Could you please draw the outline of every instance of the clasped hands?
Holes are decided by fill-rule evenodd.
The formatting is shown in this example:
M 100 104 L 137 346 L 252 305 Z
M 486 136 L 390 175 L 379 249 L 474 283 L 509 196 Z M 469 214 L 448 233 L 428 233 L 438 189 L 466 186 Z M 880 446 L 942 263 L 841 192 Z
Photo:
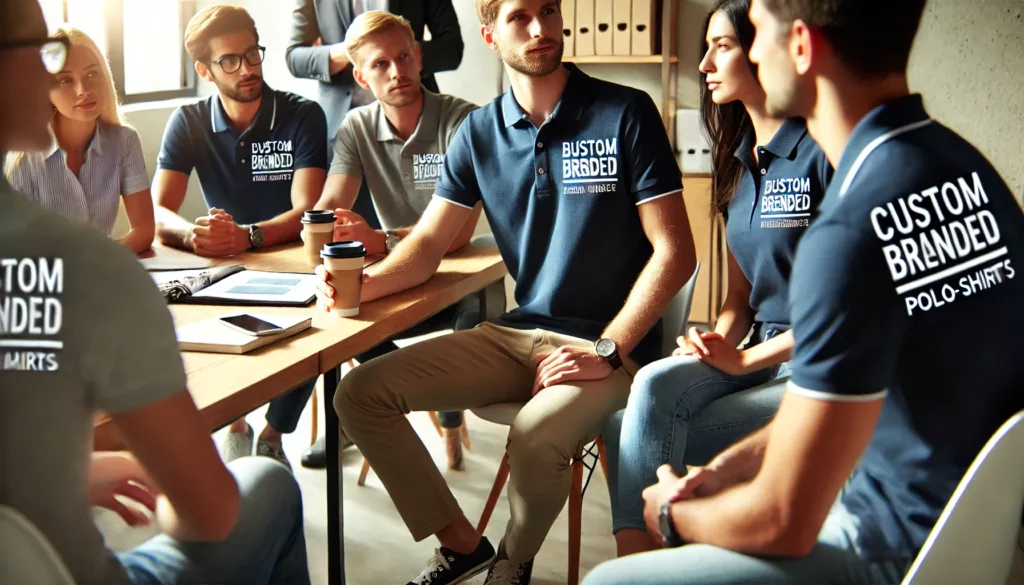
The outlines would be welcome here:
M 251 246 L 248 228 L 235 223 L 232 216 L 220 208 L 211 208 L 208 215 L 197 218 L 195 224 L 188 233 L 186 237 L 186 246 L 191 249 L 198 255 L 206 257 L 220 257 L 240 254 L 248 250 Z
M 677 341 L 679 347 L 673 351 L 673 356 L 689 356 L 707 364 L 724 373 L 736 376 L 747 374 L 752 370 L 745 352 L 727 343 L 721 335 L 715 332 L 700 331 L 695 327 L 691 327 L 685 336 L 680 336 Z

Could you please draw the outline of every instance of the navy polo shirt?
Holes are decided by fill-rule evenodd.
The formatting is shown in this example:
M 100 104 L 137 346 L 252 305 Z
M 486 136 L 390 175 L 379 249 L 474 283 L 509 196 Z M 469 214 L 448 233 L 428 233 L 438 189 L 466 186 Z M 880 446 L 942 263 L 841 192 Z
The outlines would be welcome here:
M 758 147 L 758 159 L 755 163 L 753 152 L 755 137 L 752 130 L 748 132 L 734 154 L 744 167 L 741 179 L 726 212 L 726 232 L 729 249 L 751 286 L 749 303 L 754 313 L 754 320 L 778 331 L 788 331 L 791 326 L 789 303 L 789 281 L 798 242 L 816 215 L 833 171 L 827 158 L 807 131 L 805 122 L 801 119 L 786 119 L 767 145 Z
M 220 208 L 232 215 L 237 224 L 246 225 L 268 220 L 293 209 L 291 198 L 291 189 L 294 171 L 304 168 L 327 168 L 325 115 L 318 104 L 291 93 L 276 91 L 264 84 L 259 112 L 249 127 L 241 132 L 235 131 L 226 115 L 216 93 L 204 100 L 177 108 L 168 121 L 157 162 L 157 168 L 189 174 L 196 169 L 207 206 Z
M 498 324 L 518 328 L 540 328 L 595 341 L 622 308 L 637 278 L 652 255 L 652 247 L 643 230 L 637 206 L 664 196 L 678 196 L 682 188 L 681 175 L 658 112 L 650 97 L 642 91 L 591 78 L 572 65 L 564 65 L 571 71 L 563 95 L 552 115 L 538 128 L 531 122 L 510 91 L 466 118 L 449 146 L 435 195 L 467 209 L 481 201 L 507 269 L 516 279 L 515 297 L 519 307 L 499 319 Z M 638 362 L 645 363 L 660 357 L 660 326 L 651 331 L 632 354 Z
M 793 272 L 791 295 L 795 342 L 791 390 L 814 398 L 842 401 L 886 400 L 874 435 L 840 500 L 859 521 L 858 547 L 870 558 L 914 557 L 919 550 L 961 478 L 986 441 L 1005 420 L 1024 407 L 1024 366 L 1019 343 L 1024 326 L 1024 215 L 1007 186 L 985 157 L 956 133 L 929 118 L 918 94 L 894 100 L 871 111 L 855 128 L 839 162 L 822 211 L 801 242 Z

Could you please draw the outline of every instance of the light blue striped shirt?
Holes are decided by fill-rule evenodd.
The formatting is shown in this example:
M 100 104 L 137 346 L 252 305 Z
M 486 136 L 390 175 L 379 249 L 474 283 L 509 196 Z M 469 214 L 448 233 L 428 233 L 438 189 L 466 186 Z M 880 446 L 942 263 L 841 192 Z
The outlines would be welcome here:
M 112 126 L 99 121 L 94 137 L 87 150 L 84 163 L 77 177 L 67 166 L 65 153 L 55 143 L 45 157 L 26 155 L 10 172 L 11 185 L 29 199 L 47 208 L 67 216 L 79 219 L 109 235 L 114 229 L 121 197 L 135 194 L 148 188 L 149 184 L 140 138 L 134 129 L 126 126 Z

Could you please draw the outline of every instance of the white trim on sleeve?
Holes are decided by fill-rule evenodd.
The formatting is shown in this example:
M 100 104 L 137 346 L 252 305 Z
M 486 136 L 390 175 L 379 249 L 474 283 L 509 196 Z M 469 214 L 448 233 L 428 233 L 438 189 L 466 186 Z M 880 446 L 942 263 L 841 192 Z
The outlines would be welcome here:
M 888 393 L 888 389 L 883 389 L 875 393 L 858 395 L 840 394 L 826 392 L 804 388 L 797 385 L 790 380 L 787 384 L 787 391 L 792 392 L 798 395 L 817 400 L 836 402 L 870 402 L 884 399 Z
M 638 202 L 635 205 L 639 207 L 641 205 L 661 198 L 670 196 L 674 195 L 678 195 L 683 193 L 683 189 L 679 189 L 651 197 Z
M 466 209 L 473 209 L 473 206 L 468 206 L 463 204 L 447 198 L 440 195 L 435 192 L 433 195 L 433 197 L 440 199 L 448 203 L 450 203 Z

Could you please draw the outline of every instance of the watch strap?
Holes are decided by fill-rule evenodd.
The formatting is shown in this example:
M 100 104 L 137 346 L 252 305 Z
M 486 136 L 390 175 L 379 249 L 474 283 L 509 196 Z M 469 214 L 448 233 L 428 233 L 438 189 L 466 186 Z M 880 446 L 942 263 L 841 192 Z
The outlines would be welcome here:
M 662 506 L 659 517 L 661 534 L 663 539 L 663 548 L 676 548 L 682 546 L 684 542 L 676 530 L 671 514 L 671 503 L 667 503 Z

